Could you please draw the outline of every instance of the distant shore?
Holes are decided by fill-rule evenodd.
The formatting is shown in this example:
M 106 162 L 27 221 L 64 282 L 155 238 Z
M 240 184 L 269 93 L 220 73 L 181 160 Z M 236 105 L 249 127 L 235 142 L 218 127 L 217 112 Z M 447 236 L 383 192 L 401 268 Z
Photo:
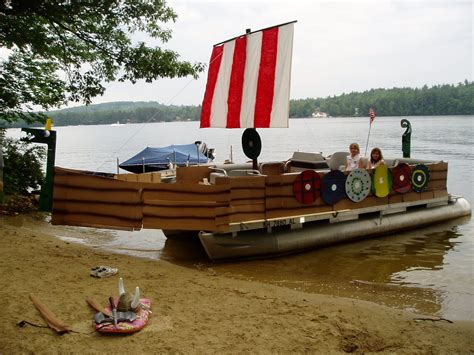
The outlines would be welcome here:
M 474 322 L 450 322 L 400 311 L 363 301 L 312 294 L 257 282 L 237 280 L 219 275 L 213 268 L 186 268 L 163 261 L 155 261 L 109 253 L 62 241 L 35 227 L 35 217 L 14 217 L 0 216 L 0 272 L 2 276 L 0 302 L 3 313 L 0 342 L 0 353 L 88 353 L 92 352 L 111 353 L 271 353 L 379 352 L 414 353 L 474 353 Z M 144 296 L 153 301 L 153 314 L 149 325 L 139 333 L 126 337 L 101 336 L 93 331 L 91 320 L 94 313 L 85 303 L 86 296 L 92 297 L 105 305 L 109 295 L 116 295 L 118 276 L 96 279 L 88 274 L 93 265 L 109 265 L 117 267 L 128 289 L 140 286 Z M 38 312 L 29 299 L 31 293 L 52 309 L 56 316 L 79 332 L 60 336 L 50 329 L 28 326 L 20 328 L 15 325 L 22 320 L 41 325 L 45 324 Z

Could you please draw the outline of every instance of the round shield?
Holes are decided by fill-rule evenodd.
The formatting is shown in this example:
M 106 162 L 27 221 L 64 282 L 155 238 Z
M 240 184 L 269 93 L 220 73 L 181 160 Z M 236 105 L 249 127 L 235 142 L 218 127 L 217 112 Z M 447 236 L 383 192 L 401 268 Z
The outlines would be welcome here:
M 414 167 L 411 174 L 411 184 L 413 191 L 418 192 L 425 190 L 428 185 L 430 177 L 430 173 L 428 168 L 427 166 L 423 164 L 419 164 Z
M 339 201 L 345 197 L 345 186 L 346 176 L 340 170 L 334 170 L 324 175 L 321 181 L 321 195 L 324 202 L 331 205 L 335 204 Z
M 410 181 L 411 173 L 411 169 L 409 165 L 404 163 L 401 163 L 392 169 L 392 188 L 394 192 L 401 193 L 405 193 L 411 190 L 411 186 Z
M 260 154 L 262 146 L 260 137 L 257 131 L 253 128 L 248 128 L 243 132 L 242 139 L 242 144 L 243 150 L 246 156 L 251 159 L 257 159 Z
M 355 169 L 350 172 L 346 179 L 345 186 L 345 190 L 348 198 L 355 202 L 359 202 L 366 198 L 370 192 L 371 188 L 371 179 L 369 173 L 364 169 Z
M 320 195 L 321 179 L 318 173 L 312 170 L 305 170 L 298 175 L 293 184 L 293 191 L 294 195 L 298 202 L 305 204 L 310 204 L 314 202 Z

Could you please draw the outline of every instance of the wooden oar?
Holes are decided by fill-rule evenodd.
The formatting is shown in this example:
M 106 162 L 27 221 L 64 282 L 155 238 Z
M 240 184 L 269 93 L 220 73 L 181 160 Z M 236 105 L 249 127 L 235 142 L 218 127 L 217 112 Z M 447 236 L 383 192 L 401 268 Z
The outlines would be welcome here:
M 59 334 L 63 334 L 72 331 L 72 328 L 67 325 L 57 318 L 55 314 L 38 299 L 34 295 L 30 294 L 30 298 L 40 313 L 47 323 L 49 327 L 56 331 Z
M 86 298 L 86 301 L 88 304 L 90 306 L 98 312 L 101 312 L 106 315 L 110 317 L 112 316 L 112 312 L 108 310 L 107 310 L 103 307 L 95 300 L 91 298 Z

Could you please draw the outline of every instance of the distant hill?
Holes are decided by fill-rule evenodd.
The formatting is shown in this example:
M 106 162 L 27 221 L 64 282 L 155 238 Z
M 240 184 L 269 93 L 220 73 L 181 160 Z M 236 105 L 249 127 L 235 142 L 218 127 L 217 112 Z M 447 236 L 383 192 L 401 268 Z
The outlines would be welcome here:
M 290 101 L 290 118 L 297 118 L 311 117 L 313 113 L 324 113 L 333 117 L 353 117 L 367 116 L 369 107 L 374 105 L 378 116 L 406 116 L 429 115 L 474 115 L 474 82 L 466 81 L 455 85 L 437 85 L 432 87 L 410 88 L 374 89 L 363 92 L 353 92 L 332 97 L 299 99 Z M 68 108 L 48 113 L 56 126 L 110 124 L 118 122 L 125 123 L 187 121 L 197 121 L 200 117 L 201 106 L 164 105 L 157 102 L 143 102 L 122 101 Z M 24 126 L 23 122 L 16 122 L 15 127 Z

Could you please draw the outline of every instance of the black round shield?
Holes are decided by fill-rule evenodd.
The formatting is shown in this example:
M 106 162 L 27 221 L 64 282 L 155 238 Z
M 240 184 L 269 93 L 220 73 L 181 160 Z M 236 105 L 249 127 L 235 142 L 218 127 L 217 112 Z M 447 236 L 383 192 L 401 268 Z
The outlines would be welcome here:
M 242 139 L 242 147 L 245 154 L 248 158 L 253 159 L 257 159 L 260 154 L 262 146 L 260 137 L 257 131 L 253 128 L 248 128 L 243 132 Z
M 419 164 L 414 167 L 412 171 L 411 178 L 411 184 L 413 191 L 418 192 L 425 190 L 428 185 L 430 178 L 430 174 L 429 169 L 426 165 L 422 164 Z
M 346 178 L 345 174 L 338 170 L 333 170 L 325 175 L 322 179 L 321 184 L 321 196 L 325 203 L 332 205 L 336 204 L 338 202 L 345 197 L 345 184 Z

